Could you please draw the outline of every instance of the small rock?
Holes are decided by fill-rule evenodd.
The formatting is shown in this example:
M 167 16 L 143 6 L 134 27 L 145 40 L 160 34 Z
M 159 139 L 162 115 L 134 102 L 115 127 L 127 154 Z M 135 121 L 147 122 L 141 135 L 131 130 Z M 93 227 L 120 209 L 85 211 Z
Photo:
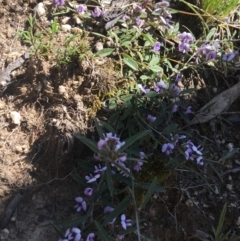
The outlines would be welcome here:
M 60 85 L 58 89 L 59 94 L 63 95 L 66 91 L 66 88 L 62 85 Z
M 227 184 L 226 187 L 228 191 L 232 191 L 233 189 L 233 185 L 231 184 Z
M 69 21 L 70 17 L 65 17 L 61 20 L 62 24 L 65 24 Z
M 9 230 L 7 229 L 3 229 L 2 231 L 1 229 L 0 236 L 0 240 L 7 240 L 9 235 Z
M 38 3 L 34 8 L 34 12 L 40 17 L 44 15 L 45 15 L 46 11 L 44 7 L 44 3 L 42 2 Z
M 196 196 L 200 193 L 199 192 L 195 190 L 194 193 L 195 197 Z
M 64 25 L 61 25 L 63 31 L 65 32 L 69 32 L 71 29 L 71 25 L 67 24 L 62 24 Z
M 17 221 L 16 220 L 16 217 L 14 216 L 12 216 L 10 220 L 13 222 Z
M 238 226 L 240 226 L 240 216 L 239 216 L 237 221 L 236 224 Z
M 217 196 L 219 193 L 220 193 L 218 187 L 216 186 L 215 185 L 214 192 Z
M 232 151 L 234 147 L 233 143 L 228 143 L 226 146 L 229 151 Z
M 193 201 L 190 199 L 189 199 L 185 201 L 185 205 L 189 207 L 192 206 L 193 206 Z
M 21 121 L 21 116 L 19 112 L 13 111 L 10 113 L 10 116 L 12 120 L 13 123 L 17 125 L 20 125 Z
M 228 177 L 229 181 L 232 181 L 232 176 L 230 174 Z
M 97 42 L 95 45 L 95 50 L 98 51 L 102 50 L 103 48 L 103 43 L 101 42 Z

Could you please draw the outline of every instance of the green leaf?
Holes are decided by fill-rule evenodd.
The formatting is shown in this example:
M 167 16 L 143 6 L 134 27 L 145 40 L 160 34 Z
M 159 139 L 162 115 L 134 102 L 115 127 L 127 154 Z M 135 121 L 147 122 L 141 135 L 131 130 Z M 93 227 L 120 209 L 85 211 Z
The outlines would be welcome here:
M 216 29 L 215 27 L 211 29 L 206 37 L 206 39 L 207 41 L 211 39 L 211 38 L 215 33 L 217 29 L 217 27 Z
M 125 210 L 126 210 L 130 201 L 130 196 L 126 196 L 120 204 L 108 215 L 103 223 L 103 225 L 105 225 L 112 221 L 113 219 L 117 217 Z
M 225 218 L 227 208 L 227 204 L 225 203 L 222 210 L 219 220 L 217 228 L 215 234 L 215 240 L 219 240 L 218 239 L 220 236 L 222 229 Z
M 111 196 L 113 196 L 113 189 L 114 191 L 112 176 L 111 170 L 111 166 L 110 163 L 107 163 L 107 167 L 106 174 L 108 187 L 110 192 Z
M 99 33 L 95 32 L 91 32 L 91 34 L 105 38 L 107 37 Z
M 143 137 L 149 133 L 149 131 L 148 130 L 144 130 L 133 136 L 132 136 L 125 140 L 125 144 L 119 149 L 119 152 L 121 152 L 125 150 L 131 145 L 139 139 Z
M 153 66 L 157 66 L 155 65 L 158 64 L 160 59 L 159 60 L 159 56 L 153 55 L 151 60 L 148 65 L 149 67 Z
M 163 70 L 160 66 L 157 65 L 151 66 L 148 68 L 154 72 L 158 72 L 156 73 L 160 72 L 163 72 Z
M 176 131 L 178 126 L 178 124 L 170 124 L 170 125 L 166 127 L 163 131 L 163 134 L 167 134 L 166 135 Z
M 104 48 L 106 49 L 99 50 L 96 54 L 101 57 L 103 57 L 108 56 L 112 54 L 114 50 L 113 48 Z
M 146 80 L 152 78 L 149 76 L 145 75 L 141 75 L 140 78 L 142 80 Z
M 225 154 L 221 157 L 219 161 L 225 160 L 230 158 L 231 157 L 239 151 L 239 148 L 234 148 L 234 149 Z
M 130 46 L 131 45 L 131 41 L 127 41 L 129 40 L 122 42 L 121 46 Z
M 95 118 L 94 120 L 98 133 L 99 137 L 102 139 L 104 139 L 103 131 L 101 125 L 101 123 L 98 118 Z
M 137 71 L 138 69 L 138 65 L 136 61 L 135 61 L 131 58 L 124 58 L 123 60 L 125 64 L 127 64 L 131 69 L 132 67 L 132 69 Z
M 99 235 L 101 238 L 101 240 L 106 241 L 114 241 L 114 239 L 108 235 L 106 231 L 104 229 L 100 224 L 99 222 L 95 221 L 94 222 L 96 227 L 99 233 Z
M 151 184 L 149 183 L 141 182 L 143 183 L 135 183 L 136 188 L 137 187 L 140 187 L 144 189 L 148 189 L 147 190 L 149 189 Z M 165 192 L 165 189 L 162 187 L 158 185 L 155 185 L 155 190 L 153 191 L 158 192 Z
M 156 185 L 157 181 L 157 179 L 155 176 L 147 192 L 144 200 L 140 207 L 140 211 L 141 210 L 144 208 L 151 197 L 155 190 Z
M 73 135 L 77 138 L 90 148 L 93 152 L 98 153 L 100 153 L 100 151 L 97 147 L 96 143 L 89 139 L 80 135 L 81 134 L 75 134 Z

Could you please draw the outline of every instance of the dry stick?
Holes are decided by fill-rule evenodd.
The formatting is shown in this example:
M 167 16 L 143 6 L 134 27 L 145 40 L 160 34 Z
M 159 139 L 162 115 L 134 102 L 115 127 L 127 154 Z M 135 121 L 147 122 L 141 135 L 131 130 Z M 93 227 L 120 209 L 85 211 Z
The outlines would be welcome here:
M 19 192 L 12 200 L 7 207 L 5 214 L 1 222 L 1 229 L 4 229 L 7 225 L 13 213 L 22 199 L 23 197 Z

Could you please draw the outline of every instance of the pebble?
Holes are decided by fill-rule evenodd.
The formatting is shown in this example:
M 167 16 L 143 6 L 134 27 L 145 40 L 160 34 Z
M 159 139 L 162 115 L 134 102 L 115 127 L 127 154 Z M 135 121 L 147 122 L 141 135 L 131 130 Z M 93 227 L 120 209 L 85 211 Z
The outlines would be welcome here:
M 62 24 L 64 25 L 61 25 L 63 31 L 65 32 L 69 32 L 71 29 L 71 25 L 67 24 Z
M 230 181 L 232 181 L 232 176 L 230 174 L 228 177 L 229 182 Z
M 21 116 L 19 112 L 15 111 L 11 111 L 10 113 L 10 117 L 11 117 L 13 123 L 17 125 L 20 125 L 21 121 Z
M 44 3 L 42 2 L 38 3 L 34 8 L 34 12 L 40 17 L 44 15 L 45 15 L 46 11 L 44 7 Z
M 240 216 L 239 216 L 237 221 L 236 224 L 238 226 L 240 226 Z
M 97 42 L 95 45 L 96 52 L 97 51 L 99 51 L 103 49 L 103 43 L 101 42 Z
M 219 193 L 220 193 L 218 187 L 216 186 L 215 185 L 214 192 L 217 196 Z
M 9 235 L 9 230 L 7 229 L 3 229 L 2 231 L 1 229 L 0 236 L 0 240 L 7 240 Z
M 226 187 L 228 191 L 232 191 L 233 189 L 233 185 L 231 184 L 227 184 Z
M 189 199 L 185 201 L 185 205 L 189 207 L 192 206 L 193 206 L 193 201 L 190 199 Z
M 58 88 L 58 90 L 59 94 L 63 95 L 66 91 L 66 88 L 62 85 L 61 84 Z
M 232 151 L 234 147 L 233 143 L 228 143 L 226 146 L 229 151 Z

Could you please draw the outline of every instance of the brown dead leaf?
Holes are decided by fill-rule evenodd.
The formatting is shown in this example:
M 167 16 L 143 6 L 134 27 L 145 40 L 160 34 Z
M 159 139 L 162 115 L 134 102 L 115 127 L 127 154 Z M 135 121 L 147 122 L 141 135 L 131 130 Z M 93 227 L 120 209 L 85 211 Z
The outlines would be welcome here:
M 203 123 L 208 121 L 214 118 L 228 108 L 240 95 L 240 81 L 239 83 L 235 85 L 229 89 L 223 92 L 216 96 L 209 102 L 201 108 L 195 116 L 190 123 L 190 125 L 199 123 Z

